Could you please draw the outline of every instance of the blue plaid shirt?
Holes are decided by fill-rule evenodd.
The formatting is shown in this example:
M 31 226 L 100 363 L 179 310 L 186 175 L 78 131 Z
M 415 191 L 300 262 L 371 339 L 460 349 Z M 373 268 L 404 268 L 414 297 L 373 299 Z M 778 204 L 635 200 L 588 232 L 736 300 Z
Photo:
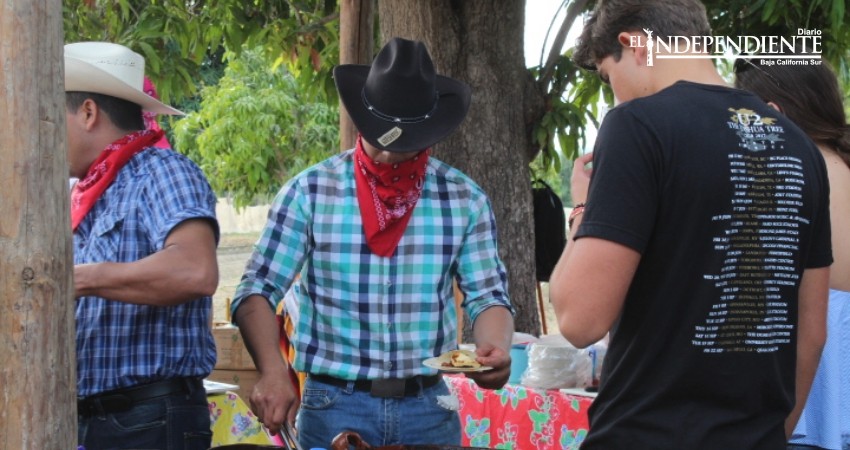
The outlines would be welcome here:
M 437 371 L 423 366 L 422 361 L 457 347 L 457 312 L 454 305 L 453 282 L 456 278 L 467 299 L 462 304 L 473 322 L 484 309 L 496 306 L 512 309 L 508 297 L 506 272 L 497 252 L 495 221 L 488 198 L 482 190 L 464 174 L 433 158 L 429 158 L 422 194 L 393 257 L 386 258 L 374 255 L 366 244 L 355 188 L 352 151 L 345 152 L 313 167 L 286 183 L 271 205 L 268 222 L 249 261 L 231 306 L 234 313 L 243 299 L 255 293 L 267 298 L 275 308 L 300 271 L 301 279 L 295 290 L 299 307 L 293 342 L 296 350 L 295 369 L 345 379 L 403 378 Z
M 76 336 L 78 396 L 84 397 L 115 389 L 174 377 L 205 376 L 211 372 L 216 359 L 215 345 L 210 331 L 211 313 L 211 297 L 203 297 L 178 306 L 164 307 L 136 305 L 91 296 L 78 299 L 76 306 Z M 121 170 L 114 181 L 79 225 L 74 235 L 74 263 L 119 262 L 134 262 L 161 250 L 170 231 L 186 219 L 207 218 L 213 223 L 218 233 L 215 217 L 215 196 L 199 168 L 186 157 L 173 151 L 149 148 L 135 155 Z

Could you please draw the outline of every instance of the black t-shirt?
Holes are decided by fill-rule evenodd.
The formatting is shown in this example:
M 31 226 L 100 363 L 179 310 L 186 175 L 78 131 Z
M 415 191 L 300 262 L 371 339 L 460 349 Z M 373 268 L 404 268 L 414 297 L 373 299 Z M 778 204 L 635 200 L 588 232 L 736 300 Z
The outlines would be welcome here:
M 795 385 L 797 302 L 802 270 L 831 264 L 827 177 L 824 162 L 815 145 L 789 120 L 748 92 L 724 87 L 680 82 L 654 95 L 627 102 L 611 110 L 603 122 L 596 143 L 588 204 L 576 238 L 592 236 L 620 243 L 641 252 L 641 259 L 611 338 L 604 365 L 600 393 L 590 409 L 591 428 L 583 449 L 784 449 L 783 421 L 793 406 Z

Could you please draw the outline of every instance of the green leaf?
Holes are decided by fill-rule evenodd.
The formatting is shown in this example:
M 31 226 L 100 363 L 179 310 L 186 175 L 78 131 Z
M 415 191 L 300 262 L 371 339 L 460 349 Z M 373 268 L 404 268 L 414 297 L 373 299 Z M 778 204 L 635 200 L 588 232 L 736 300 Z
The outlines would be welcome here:
M 833 32 L 838 32 L 844 23 L 845 9 L 846 9 L 845 5 L 844 0 L 833 0 L 832 5 L 830 17 L 832 24 L 831 28 Z

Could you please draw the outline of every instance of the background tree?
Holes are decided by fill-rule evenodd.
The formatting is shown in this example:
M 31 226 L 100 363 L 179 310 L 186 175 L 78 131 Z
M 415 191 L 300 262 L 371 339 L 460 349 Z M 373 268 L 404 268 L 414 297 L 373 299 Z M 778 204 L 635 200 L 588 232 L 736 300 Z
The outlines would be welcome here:
M 508 270 L 511 298 L 518 312 L 515 320 L 518 331 L 539 333 L 540 326 L 535 293 L 534 252 L 534 244 L 529 162 L 527 151 L 529 119 L 523 106 L 528 103 L 527 94 L 541 103 L 540 97 L 526 92 L 534 82 L 526 69 L 523 49 L 524 3 L 511 0 L 483 0 L 474 2 L 397 0 L 378 0 L 378 11 L 382 43 L 395 36 L 425 41 L 439 73 L 465 81 L 471 86 L 473 94 L 469 114 L 458 131 L 435 147 L 435 156 L 469 174 L 490 196 L 499 230 L 499 250 Z
M 228 66 L 218 84 L 204 87 L 201 93 L 201 101 L 198 110 L 177 121 L 174 126 L 175 146 L 198 162 L 217 193 L 231 197 L 238 208 L 258 200 L 268 202 L 284 182 L 302 170 L 336 153 L 338 109 L 304 94 L 293 77 L 283 65 L 271 66 L 259 50 L 245 50 L 238 56 L 230 52 L 225 57 Z

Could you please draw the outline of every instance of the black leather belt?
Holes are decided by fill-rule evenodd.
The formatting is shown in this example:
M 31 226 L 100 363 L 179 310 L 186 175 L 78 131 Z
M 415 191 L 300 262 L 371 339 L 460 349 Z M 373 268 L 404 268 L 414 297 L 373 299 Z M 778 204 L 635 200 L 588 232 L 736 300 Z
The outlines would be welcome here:
M 115 390 L 92 396 L 78 399 L 78 414 L 85 416 L 122 412 L 131 409 L 136 403 L 155 398 L 177 394 L 189 394 L 199 389 L 203 389 L 203 381 L 199 378 L 177 378 Z
M 369 392 L 375 397 L 388 398 L 399 398 L 418 395 L 421 390 L 434 386 L 443 378 L 439 375 L 419 376 L 403 379 L 353 380 L 355 390 Z M 325 375 L 318 375 L 310 374 L 309 377 L 319 382 L 339 387 L 346 387 L 352 381 L 337 378 Z

